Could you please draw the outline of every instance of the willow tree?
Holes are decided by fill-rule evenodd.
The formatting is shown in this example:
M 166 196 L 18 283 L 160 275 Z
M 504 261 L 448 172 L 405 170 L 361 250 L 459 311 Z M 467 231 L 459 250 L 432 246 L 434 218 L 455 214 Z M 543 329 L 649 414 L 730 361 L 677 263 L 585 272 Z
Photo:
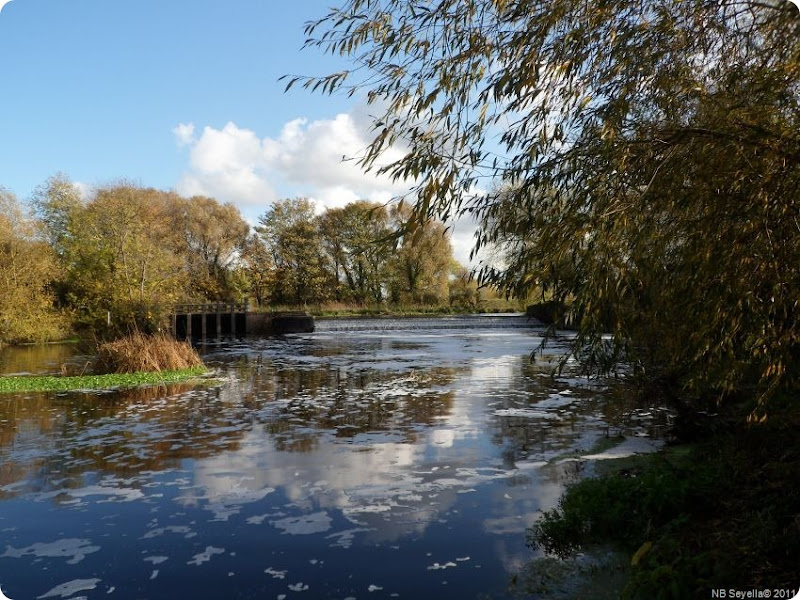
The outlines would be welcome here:
M 581 330 L 576 342 L 588 364 L 602 365 L 619 356 L 692 388 L 719 396 L 756 385 L 764 400 L 781 388 L 796 386 L 800 355 L 797 301 L 800 296 L 800 127 L 800 15 L 793 4 L 784 0 L 547 0 L 350 0 L 307 27 L 308 45 L 352 59 L 354 68 L 318 78 L 293 77 L 288 82 L 327 92 L 362 93 L 375 110 L 374 137 L 361 159 L 361 166 L 411 181 L 415 220 L 469 213 L 483 222 L 475 247 L 502 240 L 508 247 L 506 267 L 484 266 L 480 276 L 520 295 L 539 285 L 554 297 L 572 301 L 570 316 Z M 406 149 L 401 159 L 386 165 L 380 158 L 390 146 Z

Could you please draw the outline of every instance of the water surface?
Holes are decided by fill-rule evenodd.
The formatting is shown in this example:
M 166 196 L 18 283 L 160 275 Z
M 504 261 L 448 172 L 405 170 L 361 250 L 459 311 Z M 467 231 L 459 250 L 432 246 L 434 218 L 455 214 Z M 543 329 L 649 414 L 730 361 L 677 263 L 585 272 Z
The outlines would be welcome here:
M 508 598 L 525 591 L 513 587 L 514 575 L 535 555 L 525 545 L 525 532 L 543 510 L 554 507 L 565 484 L 581 470 L 572 457 L 586 452 L 609 431 L 625 433 L 635 448 L 645 448 L 666 423 L 662 409 L 630 404 L 616 382 L 588 382 L 569 369 L 555 377 L 551 367 L 564 351 L 564 342 L 554 341 L 534 363 L 529 358 L 544 334 L 520 319 L 475 319 L 321 322 L 315 334 L 259 340 L 240 340 L 206 348 L 205 362 L 217 369 L 221 381 L 207 387 L 177 386 L 97 393 L 23 394 L 0 396 L 0 588 L 14 600 L 29 598 L 432 598 Z

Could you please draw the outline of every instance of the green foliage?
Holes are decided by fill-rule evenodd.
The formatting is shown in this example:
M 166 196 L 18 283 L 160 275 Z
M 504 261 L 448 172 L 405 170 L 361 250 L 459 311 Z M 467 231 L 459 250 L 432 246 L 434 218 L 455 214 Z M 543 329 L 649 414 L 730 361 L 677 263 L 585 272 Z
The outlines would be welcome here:
M 185 257 L 187 274 L 191 283 L 192 295 L 206 301 L 220 301 L 227 302 L 242 301 L 242 281 L 234 267 L 247 242 L 250 228 L 235 206 L 229 203 L 221 204 L 214 199 L 200 196 L 196 196 L 188 199 L 177 198 L 172 201 L 168 209 L 171 223 L 182 235 L 178 242 L 178 252 Z
M 162 311 L 179 297 L 186 283 L 186 276 L 180 256 L 175 251 L 178 241 L 177 232 L 168 219 L 168 200 L 161 192 L 124 183 L 99 190 L 85 205 L 73 209 L 68 222 L 69 236 L 64 255 L 64 279 L 71 303 L 77 308 L 80 321 L 96 331 L 103 331 L 110 312 L 111 332 L 120 333 L 134 327 L 148 332 L 157 328 L 163 317 Z
M 49 247 L 39 236 L 40 232 L 36 222 L 23 211 L 13 194 L 0 187 L 0 291 L 0 343 L 42 342 L 63 337 L 66 332 L 66 319 L 54 309 L 54 298 L 48 284 L 55 275 L 56 267 L 54 257 Z
M 121 335 L 135 330 L 148 332 L 157 331 L 165 325 L 171 306 L 180 301 L 240 300 L 246 294 L 248 273 L 240 259 L 244 253 L 250 229 L 234 206 L 203 197 L 186 199 L 174 194 L 123 182 L 97 190 L 85 201 L 64 175 L 57 175 L 35 191 L 34 202 L 46 238 L 58 259 L 58 268 L 48 275 L 61 305 L 72 309 L 78 328 L 88 329 L 101 337 Z
M 737 588 L 794 586 L 797 553 L 800 549 L 800 524 L 794 519 L 800 509 L 800 485 L 796 480 L 800 451 L 796 435 L 796 419 L 784 412 L 782 425 L 759 424 L 743 428 L 740 420 L 734 431 L 727 431 L 698 446 L 669 448 L 657 454 L 626 461 L 600 478 L 586 479 L 568 488 L 556 510 L 546 512 L 529 533 L 530 544 L 562 557 L 600 545 L 613 544 L 631 557 L 627 597 L 679 599 L 707 595 L 709 589 L 727 587 Z
M 260 235 L 256 233 L 248 236 L 243 245 L 241 252 L 239 264 L 239 270 L 246 282 L 250 298 L 255 301 L 256 306 L 263 307 L 268 305 L 275 282 L 275 268 L 272 255 Z
M 476 247 L 504 244 L 506 264 L 485 266 L 481 278 L 523 297 L 537 289 L 547 290 L 549 299 L 570 301 L 579 333 L 575 343 L 587 365 L 603 370 L 622 357 L 648 376 L 674 380 L 703 394 L 724 395 L 756 386 L 764 402 L 779 390 L 797 387 L 800 357 L 797 297 L 800 291 L 800 206 L 796 192 L 800 180 L 800 72 L 797 10 L 790 2 L 634 0 L 587 2 L 580 0 L 446 0 L 432 4 L 399 0 L 349 0 L 307 27 L 308 45 L 353 59 L 353 69 L 319 78 L 296 78 L 288 82 L 327 93 L 363 91 L 378 113 L 372 142 L 360 160 L 363 167 L 413 182 L 413 222 L 468 213 L 484 222 Z M 379 168 L 385 150 L 401 142 L 405 152 L 401 159 Z
M 388 278 L 389 263 L 393 248 L 392 230 L 389 224 L 388 211 L 381 205 L 364 201 L 357 201 L 340 208 L 328 209 L 318 217 L 322 243 L 330 260 L 336 282 L 335 300 L 361 303 L 374 302 L 380 304 L 385 300 L 385 285 Z
M 406 204 L 399 204 L 392 207 L 391 217 L 399 237 L 398 242 L 390 263 L 391 277 L 389 284 L 390 297 L 394 303 L 417 303 L 440 304 L 447 303 L 449 295 L 449 282 L 453 264 L 452 247 L 444 225 L 436 221 L 419 222 L 413 219 L 412 208 Z
M 100 375 L 68 376 L 63 377 L 53 376 L 10 376 L 0 377 L 0 393 L 44 392 L 49 391 L 64 391 L 90 389 L 130 388 L 145 385 L 155 385 L 185 381 L 205 374 L 207 370 L 203 365 L 186 369 L 170 371 L 104 374 Z
M 394 206 L 389 212 L 383 206 L 363 201 L 351 203 L 342 208 L 329 209 L 316 217 L 311 201 L 304 199 L 286 200 L 274 204 L 259 220 L 260 226 L 256 228 L 260 238 L 250 252 L 269 253 L 272 277 L 260 276 L 255 263 L 247 269 L 269 283 L 271 303 L 293 306 L 323 304 L 330 301 L 360 304 L 389 302 L 393 304 L 426 305 L 447 305 L 450 276 L 453 260 L 449 238 L 443 224 L 436 222 L 418 223 L 409 221 L 410 209 L 405 205 Z
M 279 304 L 302 305 L 311 302 L 320 302 L 327 299 L 333 286 L 332 277 L 328 264 L 328 259 L 324 254 L 319 230 L 315 216 L 313 202 L 304 198 L 281 200 L 272 205 L 259 219 L 260 226 L 256 228 L 272 258 L 275 270 L 272 292 L 272 301 Z
M 533 529 L 531 539 L 534 545 L 563 557 L 568 555 L 585 546 L 611 540 L 620 542 L 634 550 L 647 540 L 641 538 L 652 528 L 662 527 L 668 522 L 677 518 L 690 507 L 696 510 L 695 502 L 702 502 L 708 490 L 689 488 L 689 481 L 666 464 L 649 469 L 634 477 L 629 474 L 617 474 L 600 479 L 595 478 L 585 479 L 569 488 L 560 502 L 557 510 L 545 512 L 541 520 Z
M 95 190 L 85 200 L 64 175 L 56 175 L 35 191 L 34 200 L 40 224 L 28 223 L 39 237 L 26 233 L 26 251 L 33 256 L 49 256 L 50 262 L 35 261 L 26 267 L 49 264 L 49 271 L 37 271 L 38 285 L 47 292 L 38 295 L 37 302 L 18 302 L 19 307 L 4 314 L 7 331 L 13 319 L 17 331 L 2 338 L 11 341 L 47 337 L 21 331 L 21 324 L 56 323 L 53 318 L 34 320 L 22 309 L 57 302 L 72 313 L 77 327 L 106 339 L 137 331 L 151 333 L 164 329 L 172 305 L 182 302 L 207 302 L 252 299 L 259 306 L 300 306 L 334 301 L 357 305 L 384 304 L 391 289 L 395 298 L 415 304 L 446 303 L 447 277 L 440 265 L 450 259 L 449 244 L 440 225 L 421 226 L 414 235 L 399 235 L 393 227 L 403 227 L 395 210 L 391 219 L 386 207 L 363 201 L 317 215 L 308 199 L 284 200 L 269 207 L 254 235 L 235 207 L 206 197 L 189 198 L 124 182 Z

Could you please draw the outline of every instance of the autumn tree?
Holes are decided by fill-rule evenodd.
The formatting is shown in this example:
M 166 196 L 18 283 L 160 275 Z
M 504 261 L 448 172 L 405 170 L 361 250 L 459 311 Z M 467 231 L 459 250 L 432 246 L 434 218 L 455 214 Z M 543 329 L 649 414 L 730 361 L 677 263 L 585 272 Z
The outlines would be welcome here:
M 391 238 L 393 232 L 389 224 L 388 212 L 384 206 L 366 201 L 349 203 L 346 207 L 329 209 L 318 217 L 322 243 L 330 260 L 336 282 L 337 300 L 352 301 L 359 303 L 372 302 L 380 304 L 385 300 L 387 288 L 389 258 L 392 252 L 393 244 Z
M 377 112 L 372 142 L 361 159 L 362 167 L 412 181 L 413 222 L 468 213 L 490 224 L 478 231 L 477 248 L 514 234 L 536 243 L 517 244 L 506 267 L 485 266 L 481 278 L 523 296 L 535 286 L 549 287 L 554 298 L 572 301 L 571 317 L 579 329 L 575 349 L 587 363 L 603 370 L 621 357 L 645 372 L 718 397 L 756 386 L 763 402 L 781 389 L 797 388 L 800 371 L 800 308 L 800 205 L 796 192 L 800 178 L 800 42 L 797 9 L 791 2 L 738 0 L 613 0 L 592 3 L 581 0 L 445 0 L 435 3 L 399 0 L 349 0 L 307 27 L 308 45 L 353 59 L 354 68 L 320 78 L 294 78 L 289 81 L 325 91 L 363 92 Z M 406 151 L 399 160 L 379 168 L 382 151 L 401 142 Z
M 239 276 L 237 263 L 251 230 L 235 206 L 229 203 L 221 204 L 213 198 L 195 196 L 187 199 L 171 194 L 168 210 L 176 231 L 180 234 L 178 251 L 185 257 L 187 273 L 193 294 L 200 300 L 219 301 L 239 301 L 243 293 L 244 279 Z
M 239 263 L 239 267 L 243 273 L 249 295 L 259 307 L 266 307 L 270 302 L 274 288 L 276 271 L 272 255 L 264 241 L 258 233 L 253 233 L 248 236 L 243 245 Z
M 275 268 L 273 289 L 271 295 L 273 302 L 279 304 L 299 305 L 322 302 L 329 299 L 333 281 L 333 277 L 323 250 L 313 204 L 310 200 L 303 198 L 281 200 L 272 205 L 259 219 L 260 224 L 256 229 L 270 254 Z
M 414 221 L 411 207 L 406 204 L 399 204 L 392 207 L 391 217 L 395 229 L 400 235 L 390 262 L 391 275 L 390 286 L 391 297 L 394 302 L 418 304 L 447 304 L 449 297 L 449 281 L 454 261 L 449 236 L 444 224 L 434 220 Z
M 472 276 L 470 270 L 454 260 L 451 264 L 451 271 L 448 286 L 448 300 L 450 306 L 461 310 L 465 310 L 473 312 L 482 308 L 481 303 L 482 297 L 478 283 Z
M 166 193 L 125 183 L 99 189 L 86 203 L 62 202 L 62 196 L 55 194 L 45 195 L 39 200 L 40 213 L 55 217 L 45 219 L 51 240 L 58 240 L 62 284 L 68 303 L 75 311 L 79 324 L 105 332 L 110 315 L 111 331 L 124 331 L 132 327 L 148 330 L 159 326 L 166 310 L 183 296 L 187 280 L 182 258 L 178 251 L 181 239 L 169 219 L 170 196 Z
M 54 308 L 54 298 L 50 285 L 56 274 L 56 262 L 50 247 L 42 238 L 42 232 L 36 221 L 23 210 L 16 198 L 10 191 L 0 187 L 0 290 L 0 343 L 40 342 L 58 338 L 66 332 L 66 321 Z

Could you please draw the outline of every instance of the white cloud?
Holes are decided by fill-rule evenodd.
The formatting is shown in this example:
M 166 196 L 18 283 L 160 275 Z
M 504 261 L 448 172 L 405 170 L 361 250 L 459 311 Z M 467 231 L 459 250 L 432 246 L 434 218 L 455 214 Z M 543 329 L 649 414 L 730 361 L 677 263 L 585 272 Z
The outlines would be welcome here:
M 193 123 L 181 123 L 172 130 L 178 146 L 188 148 L 189 163 L 175 189 L 185 196 L 204 195 L 237 205 L 247 220 L 252 222 L 279 198 L 304 196 L 312 199 L 321 213 L 325 208 L 340 207 L 362 198 L 383 204 L 409 190 L 411 182 L 393 181 L 387 176 L 364 172 L 357 160 L 365 151 L 371 138 L 372 119 L 367 106 L 359 104 L 346 113 L 341 113 L 332 118 L 310 121 L 301 117 L 286 122 L 275 137 L 261 137 L 254 131 L 230 122 L 220 129 L 206 125 L 198 134 Z M 474 243 L 475 221 L 462 217 L 454 222 L 451 240 L 455 258 L 464 265 L 477 264 L 468 258 Z M 382 165 L 402 158 L 403 148 L 395 147 L 384 153 Z
M 342 206 L 359 198 L 383 202 L 408 190 L 408 184 L 392 182 L 388 177 L 363 172 L 354 159 L 362 154 L 368 145 L 370 120 L 364 109 L 355 109 L 349 113 L 341 113 L 330 119 L 310 121 L 300 118 L 286 122 L 276 137 L 261 137 L 255 132 L 229 121 L 221 130 L 207 125 L 197 137 L 194 124 L 179 124 L 172 130 L 178 145 L 189 149 L 189 165 L 176 186 L 177 191 L 185 195 L 209 195 L 226 202 L 234 202 L 244 214 L 257 208 L 262 212 L 279 197 L 307 196 L 314 199 L 320 208 Z M 383 157 L 387 162 L 401 157 L 401 149 L 392 149 Z
M 475 240 L 474 236 L 477 229 L 477 225 L 474 220 L 466 217 L 462 217 L 454 221 L 451 225 L 450 233 L 451 235 L 451 244 L 454 258 L 461 264 L 465 266 L 476 264 L 476 261 L 470 261 L 470 252 L 474 246 Z
M 194 141 L 194 133 L 195 127 L 193 123 L 186 124 L 182 123 L 171 130 L 175 136 L 179 146 L 183 147 L 192 144 Z

